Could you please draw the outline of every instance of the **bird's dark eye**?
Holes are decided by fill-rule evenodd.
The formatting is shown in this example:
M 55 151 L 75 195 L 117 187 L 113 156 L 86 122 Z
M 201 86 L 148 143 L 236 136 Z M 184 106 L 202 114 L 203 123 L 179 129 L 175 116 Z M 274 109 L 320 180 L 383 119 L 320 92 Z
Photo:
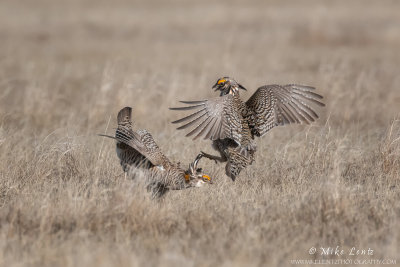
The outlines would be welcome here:
M 202 168 L 198 168 L 197 167 L 196 172 L 202 172 Z

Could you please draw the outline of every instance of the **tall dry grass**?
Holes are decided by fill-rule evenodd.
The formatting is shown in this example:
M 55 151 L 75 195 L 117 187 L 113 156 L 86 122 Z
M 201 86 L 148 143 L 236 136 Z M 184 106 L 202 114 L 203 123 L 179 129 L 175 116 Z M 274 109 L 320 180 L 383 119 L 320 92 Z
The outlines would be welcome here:
M 7 1 L 0 5 L 0 264 L 6 266 L 291 266 L 291 259 L 329 259 L 335 256 L 308 255 L 311 247 L 373 248 L 374 256 L 359 256 L 358 259 L 396 259 L 400 250 L 400 173 L 399 120 L 400 88 L 399 67 L 400 24 L 397 1 L 337 1 L 255 2 L 173 1 L 168 2 L 90 1 Z M 201 150 L 212 151 L 207 140 L 193 143 L 169 123 L 179 115 L 167 110 L 181 99 L 201 99 L 215 95 L 210 87 L 222 75 L 233 76 L 251 91 L 243 95 L 245 99 L 260 85 L 268 83 L 301 83 L 316 86 L 325 97 L 326 108 L 320 110 L 321 119 L 313 125 L 276 128 L 259 141 L 256 163 L 242 173 L 234 184 L 224 176 L 223 167 L 203 160 L 202 165 L 215 178 L 215 185 L 203 188 L 171 192 L 160 201 L 153 201 L 137 182 L 125 179 L 115 154 L 113 142 L 99 138 L 94 134 L 113 131 L 116 112 L 125 105 L 133 106 L 136 126 L 148 129 L 168 156 L 185 164 Z

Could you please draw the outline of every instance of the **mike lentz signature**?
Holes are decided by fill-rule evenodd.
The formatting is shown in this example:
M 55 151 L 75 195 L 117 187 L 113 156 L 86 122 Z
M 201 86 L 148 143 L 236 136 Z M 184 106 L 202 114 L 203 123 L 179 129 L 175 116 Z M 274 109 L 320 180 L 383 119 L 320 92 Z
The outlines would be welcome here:
M 351 256 L 364 255 L 373 256 L 374 250 L 370 248 L 358 248 L 354 247 L 347 249 L 342 248 L 339 246 L 335 246 L 337 247 L 320 247 L 318 251 L 315 247 L 310 248 L 309 253 L 311 255 L 315 254 L 315 253 L 319 252 L 320 255 L 325 256 L 340 256 L 344 255 Z
M 374 249 L 367 247 L 343 247 L 339 246 L 333 247 L 328 247 L 322 246 L 318 248 L 316 247 L 311 247 L 308 252 L 309 255 L 314 255 L 312 259 L 293 259 L 289 262 L 294 265 L 397 265 L 397 260 L 393 258 L 381 258 L 377 255 L 373 254 L 375 253 Z

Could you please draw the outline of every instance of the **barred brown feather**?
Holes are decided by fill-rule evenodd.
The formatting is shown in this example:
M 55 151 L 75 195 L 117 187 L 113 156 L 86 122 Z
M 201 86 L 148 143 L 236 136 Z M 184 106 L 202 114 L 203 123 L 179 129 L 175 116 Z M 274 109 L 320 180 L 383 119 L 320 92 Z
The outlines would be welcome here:
M 242 117 L 239 110 L 235 106 L 235 98 L 231 95 L 226 95 L 224 96 L 202 101 L 181 101 L 182 103 L 191 104 L 195 104 L 194 106 L 170 108 L 172 110 L 182 110 L 201 109 L 185 117 L 171 123 L 185 123 L 177 129 L 185 129 L 194 126 L 194 127 L 186 136 L 194 136 L 194 140 L 204 135 L 204 139 L 209 139 L 214 140 L 228 138 L 232 139 L 239 144 L 241 144 L 243 128 Z
M 210 182 L 208 178 L 203 180 L 203 175 L 196 167 L 199 158 L 196 158 L 195 163 L 190 164 L 189 170 L 185 170 L 181 168 L 179 163 L 177 164 L 172 163 L 162 152 L 150 133 L 146 129 L 134 131 L 132 128 L 131 111 L 131 107 L 125 107 L 119 112 L 117 117 L 118 125 L 115 136 L 102 135 L 116 140 L 116 146 L 117 154 L 120 160 L 121 165 L 126 173 L 130 174 L 139 169 L 147 172 L 149 188 L 156 194 L 164 193 L 170 189 L 176 190 L 194 186 L 201 179 L 206 182 Z
M 310 105 L 315 104 L 319 106 L 324 106 L 324 104 L 318 100 L 323 98 L 322 96 L 311 91 L 316 88 L 293 84 L 288 85 L 266 85 L 259 88 L 256 91 L 246 102 L 246 106 L 250 110 L 249 121 L 252 134 L 259 137 L 265 134 L 275 126 L 303 122 L 307 124 L 314 121 L 319 117 Z

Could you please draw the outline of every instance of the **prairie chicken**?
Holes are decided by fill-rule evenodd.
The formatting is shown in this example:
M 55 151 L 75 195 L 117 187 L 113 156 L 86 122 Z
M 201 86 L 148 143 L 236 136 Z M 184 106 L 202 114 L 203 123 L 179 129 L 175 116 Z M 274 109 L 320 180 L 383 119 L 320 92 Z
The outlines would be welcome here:
M 325 106 L 320 100 L 324 97 L 313 92 L 314 87 L 294 84 L 282 85 L 266 85 L 259 87 L 253 95 L 245 102 L 240 99 L 239 89 L 247 90 L 232 78 L 224 77 L 218 80 L 212 88 L 220 92 L 220 97 L 199 101 L 179 101 L 190 106 L 174 108 L 171 110 L 195 110 L 195 112 L 171 123 L 184 123 L 178 130 L 193 127 L 186 136 L 192 136 L 196 139 L 202 136 L 206 139 L 211 139 L 213 148 L 219 152 L 220 156 L 212 155 L 202 152 L 202 155 L 215 161 L 226 162 L 226 174 L 234 181 L 242 169 L 253 163 L 255 159 L 256 146 L 254 138 L 263 136 L 271 129 L 277 126 L 303 122 L 309 124 L 317 119 L 318 115 L 310 105 Z
M 137 170 L 145 170 L 149 180 L 148 189 L 159 196 L 170 190 L 178 190 L 190 187 L 200 187 L 207 183 L 212 183 L 211 178 L 207 175 L 202 173 L 202 169 L 196 167 L 202 155 L 197 156 L 193 163 L 189 164 L 189 168 L 185 170 L 181 168 L 179 163 L 172 163 L 162 152 L 154 140 L 151 134 L 146 130 L 140 130 L 134 131 L 132 127 L 131 114 L 133 110 L 129 107 L 125 107 L 119 111 L 117 118 L 118 124 L 115 136 L 102 135 L 116 140 L 116 151 L 124 172 L 130 175 Z

